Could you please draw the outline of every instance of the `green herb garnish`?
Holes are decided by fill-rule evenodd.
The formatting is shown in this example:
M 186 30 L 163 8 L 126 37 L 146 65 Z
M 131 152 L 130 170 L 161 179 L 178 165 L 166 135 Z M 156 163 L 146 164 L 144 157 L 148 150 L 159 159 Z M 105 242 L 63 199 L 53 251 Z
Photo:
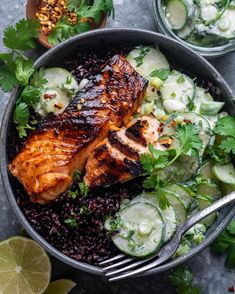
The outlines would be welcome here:
M 169 166 L 175 162 L 181 155 L 191 153 L 195 157 L 197 153 L 202 147 L 202 141 L 199 136 L 199 129 L 193 124 L 186 124 L 182 125 L 176 129 L 175 139 L 179 140 L 179 147 L 175 149 L 169 149 L 164 151 L 155 149 L 152 145 L 148 145 L 149 153 L 142 154 L 140 159 L 144 170 L 147 174 L 147 178 L 144 182 L 144 187 L 148 189 L 155 189 L 157 193 L 159 200 L 159 204 L 162 209 L 169 205 L 164 192 L 161 188 L 163 184 L 160 180 L 158 174 L 160 170 Z
M 173 270 L 169 277 L 172 285 L 175 286 L 177 294 L 200 294 L 201 292 L 201 290 L 193 285 L 193 281 L 194 277 L 191 271 L 185 266 L 180 266 Z
M 162 80 L 166 80 L 168 77 L 170 73 L 170 70 L 168 69 L 158 69 L 160 70 L 155 70 L 151 72 L 150 76 L 153 77 L 157 77 L 161 79 Z
M 51 45 L 55 45 L 71 37 L 80 33 L 88 31 L 91 29 L 90 22 L 91 18 L 97 24 L 100 22 L 102 13 L 109 15 L 114 14 L 114 6 L 112 0 L 95 0 L 91 2 L 90 0 L 68 0 L 67 6 L 68 10 L 77 14 L 77 23 L 72 25 L 67 16 L 62 16 L 56 24 L 54 28 L 51 32 L 48 37 L 48 41 Z
M 65 223 L 69 225 L 69 226 L 73 228 L 78 226 L 77 220 L 75 219 L 69 218 L 71 219 L 67 219 L 63 222 Z
M 230 223 L 223 232 L 215 241 L 212 245 L 211 248 L 212 248 L 212 252 L 218 255 L 221 255 L 227 253 L 226 261 L 225 261 L 227 266 L 230 267 L 235 267 L 235 220 L 232 220 Z
M 230 153 L 233 155 L 235 155 L 235 116 L 227 116 L 220 118 L 217 123 L 215 130 L 214 130 L 216 134 L 218 134 L 222 136 L 222 140 L 219 146 L 219 148 L 228 153 Z
M 180 75 L 178 79 L 177 80 L 178 85 L 179 84 L 183 84 L 185 81 L 184 75 Z
M 139 56 L 135 57 L 134 60 L 135 60 L 137 64 L 136 66 L 139 67 L 143 64 L 143 60 L 146 55 L 147 55 L 150 50 L 150 48 L 141 46 L 139 48 L 138 46 L 139 52 Z

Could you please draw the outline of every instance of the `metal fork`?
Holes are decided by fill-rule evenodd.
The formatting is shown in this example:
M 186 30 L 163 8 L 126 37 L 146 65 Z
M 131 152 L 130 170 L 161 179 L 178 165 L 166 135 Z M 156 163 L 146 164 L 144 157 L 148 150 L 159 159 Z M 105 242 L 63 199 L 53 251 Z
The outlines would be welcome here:
M 110 281 L 115 281 L 138 275 L 155 267 L 156 267 L 165 262 L 174 254 L 179 247 L 182 235 L 198 222 L 212 213 L 235 201 L 235 190 L 233 192 L 222 198 L 198 213 L 194 215 L 190 218 L 184 223 L 179 226 L 173 238 L 155 255 L 147 259 L 139 260 L 132 258 L 126 258 L 126 256 L 122 254 L 118 255 L 114 257 L 104 261 L 99 264 L 101 266 L 105 266 L 103 270 Z M 111 263 L 114 264 L 107 265 Z

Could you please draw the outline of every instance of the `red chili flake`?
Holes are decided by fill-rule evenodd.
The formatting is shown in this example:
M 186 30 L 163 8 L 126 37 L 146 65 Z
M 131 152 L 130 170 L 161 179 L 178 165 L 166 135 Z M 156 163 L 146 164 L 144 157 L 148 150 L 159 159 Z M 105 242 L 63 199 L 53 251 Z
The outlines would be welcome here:
M 52 100 L 55 96 L 56 98 L 56 94 L 50 94 L 46 93 L 42 96 L 46 99 Z
M 171 123 L 171 126 L 175 127 L 176 125 L 177 127 L 177 124 L 175 120 L 174 119 Z
M 160 126 L 157 130 L 159 134 L 160 133 L 163 132 L 163 128 L 161 127 Z
M 232 287 L 228 288 L 228 292 L 235 292 L 235 290 L 234 286 L 230 286 Z
M 160 122 L 160 127 L 163 127 L 164 125 L 164 123 L 162 122 Z
M 183 119 L 183 123 L 184 122 L 187 124 L 191 124 L 192 122 L 191 121 L 187 119 Z

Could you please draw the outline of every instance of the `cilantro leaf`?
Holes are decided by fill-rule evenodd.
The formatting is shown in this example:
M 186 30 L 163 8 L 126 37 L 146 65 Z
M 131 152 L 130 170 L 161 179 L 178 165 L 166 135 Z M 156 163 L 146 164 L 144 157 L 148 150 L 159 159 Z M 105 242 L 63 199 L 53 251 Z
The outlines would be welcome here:
M 231 267 L 229 268 L 235 267 L 235 244 L 233 244 L 229 246 L 227 255 L 226 259 L 225 263 L 226 262 L 227 267 Z
M 14 123 L 22 126 L 26 125 L 28 123 L 30 114 L 29 113 L 28 107 L 26 103 L 19 103 L 16 107 L 14 112 L 13 119 Z
M 33 73 L 34 71 L 33 65 L 33 61 L 31 60 L 25 60 L 25 59 L 21 57 L 17 57 L 15 63 L 16 61 L 16 72 L 15 70 L 16 77 L 22 86 L 24 86 L 28 85 L 29 81 L 29 79 Z
M 166 80 L 168 77 L 170 73 L 170 70 L 168 69 L 158 69 L 160 70 L 155 70 L 151 72 L 150 76 L 153 77 L 157 77 L 161 79 L 162 80 Z
M 69 196 L 74 199 L 77 197 L 78 191 L 73 191 L 69 190 L 68 193 Z
M 180 266 L 178 267 L 172 271 L 169 277 L 172 284 L 173 285 L 176 287 L 176 293 L 181 294 L 200 294 L 201 292 L 201 290 L 193 285 L 193 280 L 194 278 L 192 272 L 189 271 L 188 267 L 184 266 Z
M 235 138 L 235 116 L 227 116 L 220 118 L 218 121 L 214 131 L 216 132 L 214 133 L 224 136 L 230 136 L 234 138 Z
M 139 67 L 143 64 L 143 60 L 146 55 L 147 55 L 150 50 L 148 47 L 145 47 L 141 46 L 139 47 L 138 48 L 139 52 L 139 56 L 135 57 L 134 60 L 135 60 L 137 64 L 136 66 Z
M 223 254 L 227 252 L 226 263 L 227 266 L 230 267 L 235 267 L 235 220 L 232 220 L 230 223 L 222 233 L 214 242 L 211 247 L 213 253 L 219 255 Z
M 6 64 L 2 64 L 4 65 L 0 65 L 0 87 L 1 87 L 3 91 L 8 92 L 12 91 L 15 86 L 17 86 L 18 82 L 17 78 L 16 77 L 15 72 L 11 70 L 11 68 Z
M 37 88 L 41 88 L 45 86 L 46 85 L 48 81 L 45 78 L 45 71 L 43 67 L 42 66 L 39 70 L 35 71 L 31 78 L 30 79 L 30 85 Z
M 231 137 L 227 137 L 229 138 L 222 140 L 220 145 L 219 146 L 221 149 L 228 153 L 230 153 L 230 152 L 235 155 L 235 138 Z
M 29 106 L 34 107 L 39 102 L 41 94 L 41 90 L 38 88 L 34 87 L 30 85 L 27 85 L 22 92 L 20 97 L 20 101 L 25 103 Z
M 202 148 L 202 141 L 199 136 L 199 129 L 193 124 L 186 124 L 181 126 L 176 130 L 176 134 L 175 138 L 179 140 L 181 145 L 180 146 L 178 153 L 179 154 L 187 154 L 191 149 L 196 150 L 198 150 Z
M 37 38 L 39 34 L 40 24 L 38 20 L 37 19 L 33 19 L 29 20 L 22 19 L 17 23 L 15 27 L 11 26 L 9 26 L 5 29 L 4 34 L 3 41 L 5 46 L 11 49 L 16 50 L 26 50 L 31 49 L 35 47 L 36 43 L 35 39 Z
M 35 130 L 35 127 L 33 127 L 28 124 L 24 125 L 17 125 L 16 129 L 18 130 L 19 136 L 21 138 L 26 137 L 27 135 L 27 131 L 25 130 Z
M 93 5 L 90 5 L 84 2 L 83 5 L 79 6 L 77 10 L 77 14 L 79 18 L 90 18 L 94 20 L 94 22 L 98 24 L 100 21 L 101 16 L 101 12 L 106 10 L 105 4 L 103 0 L 94 0 L 93 3 Z

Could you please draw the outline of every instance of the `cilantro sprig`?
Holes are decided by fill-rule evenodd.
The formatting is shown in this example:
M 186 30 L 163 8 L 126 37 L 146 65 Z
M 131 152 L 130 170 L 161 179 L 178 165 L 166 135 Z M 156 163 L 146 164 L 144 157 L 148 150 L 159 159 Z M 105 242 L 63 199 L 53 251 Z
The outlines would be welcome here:
M 23 86 L 27 85 L 30 77 L 34 71 L 33 66 L 33 62 L 25 54 L 24 56 L 24 51 L 34 48 L 36 45 L 36 38 L 38 37 L 39 33 L 40 24 L 38 20 L 28 20 L 22 19 L 14 26 L 16 27 L 10 26 L 6 27 L 3 38 L 3 42 L 5 46 L 9 49 L 9 52 L 0 54 L 1 63 L 0 68 L 0 87 L 6 92 L 12 91 L 14 87 L 20 84 Z
M 191 272 L 187 266 L 180 266 L 173 270 L 172 271 L 169 277 L 172 285 L 175 286 L 176 290 L 176 293 L 181 294 L 198 294 L 202 293 L 200 288 L 195 287 L 193 284 L 194 277 L 192 272 Z
M 140 159 L 143 168 L 147 175 L 147 177 L 144 183 L 144 187 L 148 189 L 155 189 L 159 197 L 159 201 L 160 207 L 164 209 L 168 205 L 168 201 L 164 195 L 164 191 L 160 188 L 164 185 L 161 181 L 159 177 L 159 171 L 173 164 L 181 155 L 190 153 L 192 156 L 196 156 L 198 151 L 202 148 L 202 141 L 199 136 L 199 128 L 193 124 L 184 124 L 176 129 L 176 133 L 174 139 L 178 141 L 179 143 L 177 148 L 164 150 L 165 151 L 155 149 L 152 144 L 148 146 L 149 152 L 142 155 Z
M 213 253 L 217 255 L 227 254 L 225 264 L 229 267 L 235 267 L 235 220 L 232 220 L 221 235 L 214 242 L 211 247 Z
M 235 116 L 227 116 L 220 118 L 217 123 L 215 130 L 215 133 L 221 136 L 222 136 L 222 138 L 219 148 L 228 153 L 230 153 L 233 155 L 235 155 Z
M 112 0 L 96 0 L 92 1 L 88 0 L 68 0 L 67 6 L 68 10 L 77 14 L 77 20 L 76 24 L 71 24 L 68 17 L 66 16 L 61 17 L 48 37 L 48 42 L 52 45 L 56 45 L 61 42 L 77 34 L 91 30 L 91 22 L 93 19 L 96 24 L 100 23 L 102 13 L 108 14 L 108 16 L 112 14 L 114 17 L 114 6 Z

